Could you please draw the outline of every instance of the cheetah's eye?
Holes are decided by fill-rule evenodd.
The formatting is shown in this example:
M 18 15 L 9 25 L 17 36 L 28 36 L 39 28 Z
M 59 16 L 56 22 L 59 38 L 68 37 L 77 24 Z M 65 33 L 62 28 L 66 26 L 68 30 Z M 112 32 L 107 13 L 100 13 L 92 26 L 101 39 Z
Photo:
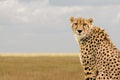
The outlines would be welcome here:
M 83 22 L 83 26 L 86 26 L 88 24 L 84 23 Z
M 75 26 L 79 25 L 77 24 L 79 23 L 74 23 Z

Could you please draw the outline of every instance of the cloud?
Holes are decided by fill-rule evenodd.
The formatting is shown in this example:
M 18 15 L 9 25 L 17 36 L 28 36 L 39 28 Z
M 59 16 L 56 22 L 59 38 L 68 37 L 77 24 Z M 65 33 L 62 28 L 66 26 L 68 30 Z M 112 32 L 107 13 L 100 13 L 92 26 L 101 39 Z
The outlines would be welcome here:
M 70 23 L 69 18 L 71 16 L 80 17 L 80 16 L 88 18 L 93 17 L 94 19 L 94 24 L 100 26 L 104 27 L 110 34 L 115 42 L 116 38 L 117 39 L 114 35 L 119 34 L 112 31 L 117 31 L 120 29 L 116 26 L 120 26 L 119 21 L 120 23 L 120 6 L 118 5 L 111 5 L 112 1 L 106 4 L 111 4 L 109 5 L 100 6 L 92 5 L 87 4 L 92 2 L 88 1 L 86 4 L 81 5 L 78 0 L 77 0 L 79 5 L 74 5 L 70 6 L 69 5 L 70 3 L 71 5 L 73 1 L 70 0 L 70 2 L 66 4 L 67 1 L 63 1 L 65 2 L 63 3 L 69 6 L 62 6 L 59 6 L 59 2 L 61 4 L 63 0 L 61 0 L 58 2 L 56 2 L 56 0 L 3 0 L 1 1 L 0 2 L 0 37 L 1 35 L 0 49 L 2 49 L 10 51 L 20 51 L 42 51 L 50 52 L 48 51 L 54 52 L 54 49 L 57 53 L 57 51 L 61 51 L 61 52 L 66 50 L 66 53 L 68 50 L 68 52 L 72 51 L 73 52 L 79 50 L 76 46 L 74 39 L 74 37 L 72 35 L 72 31 L 70 27 Z M 94 4 L 96 4 L 96 1 L 93 0 Z M 84 1 L 81 2 L 84 3 L 85 3 L 86 0 Z M 73 3 L 76 4 L 77 4 L 77 2 Z M 119 42 L 116 43 L 120 44 Z M 115 28 L 113 27 L 114 25 L 115 27 Z M 51 46 L 52 44 L 52 48 Z
M 64 23 L 65 25 L 66 20 L 68 20 L 70 16 L 84 16 L 88 17 L 103 18 L 102 16 L 107 16 L 109 17 L 114 15 L 107 15 L 108 13 L 109 12 L 115 15 L 119 12 L 118 10 L 120 7 L 120 6 L 116 5 L 99 6 L 96 7 L 92 6 L 53 6 L 49 3 L 53 2 L 57 3 L 59 3 L 55 1 L 53 0 L 35 0 L 37 1 L 32 0 L 28 1 L 30 0 L 5 0 L 0 2 L 1 7 L 0 8 L 0 19 L 1 17 L 0 24 L 3 25 L 1 24 L 6 25 L 6 24 L 13 25 L 26 25 L 24 26 L 37 25 L 41 26 L 56 25 L 56 27 L 59 23 L 59 26 L 63 26 Z M 87 2 L 92 2 L 96 3 L 96 1 L 92 0 Z M 112 1 L 110 1 L 109 3 L 110 5 Z M 81 2 L 86 2 L 84 1 L 80 1 Z M 110 10 L 113 8 L 113 11 Z M 59 2 L 60 3 L 61 2 L 63 1 L 59 1 Z M 72 3 L 72 1 L 69 2 Z M 78 1 L 76 1 L 76 2 L 80 2 Z M 106 1 L 105 3 L 107 3 Z
M 59 41 L 61 39 L 65 37 L 60 34 L 58 33 L 59 29 L 62 29 L 58 23 L 59 23 L 63 22 L 62 21 L 61 15 L 62 17 L 66 11 L 68 8 L 54 7 L 50 6 L 48 0 L 44 0 L 40 1 L 41 0 L 36 1 L 32 1 L 28 3 L 23 1 L 15 0 L 10 0 L 12 1 L 6 0 L 0 2 L 0 29 L 1 29 L 0 33 L 1 39 L 0 45 L 0 49 L 4 49 L 0 51 L 7 52 L 39 52 L 39 51 L 43 52 L 55 51 L 53 50 L 59 51 L 60 48 L 64 50 L 65 46 L 63 47 Z M 56 47 L 58 42 L 59 42 L 59 43 L 60 47 Z M 51 48 L 50 48 L 52 44 L 55 49 Z M 67 12 L 71 12 L 72 11 L 71 9 Z M 53 34 L 57 34 L 55 35 L 53 37 Z M 74 9 L 78 10 L 77 8 Z M 57 37 L 59 38 L 54 38 Z M 70 43 L 65 43 L 68 44 Z M 59 22 L 60 20 L 61 22 Z M 62 39 L 61 41 L 63 41 Z M 67 49 L 67 46 L 66 47 Z
M 76 1 L 72 0 L 68 0 L 64 1 L 65 0 L 60 0 L 58 3 L 57 0 L 50 0 L 50 4 L 54 6 L 77 6 L 75 5 L 80 6 L 100 6 L 113 5 L 119 5 L 120 3 L 120 1 L 118 0 L 88 0 L 90 1 L 86 0 L 74 0 Z
M 79 11 L 82 9 L 79 7 L 54 7 L 49 5 L 49 1 L 47 0 L 37 0 L 35 1 L 31 0 L 31 3 L 23 3 L 24 1 L 17 0 L 13 0 L 9 1 L 10 0 L 4 0 L 6 1 L 1 1 L 0 3 L 1 5 L 0 10 L 1 14 L 0 12 L 0 17 L 4 19 L 1 21 L 0 21 L 1 23 L 5 23 L 6 25 L 6 22 L 13 24 L 38 24 L 38 23 L 41 24 L 45 25 L 46 23 L 48 24 L 52 24 L 54 21 L 54 25 L 55 23 L 57 24 L 61 21 L 60 16 L 62 16 L 66 14 L 68 14 L 74 11 Z

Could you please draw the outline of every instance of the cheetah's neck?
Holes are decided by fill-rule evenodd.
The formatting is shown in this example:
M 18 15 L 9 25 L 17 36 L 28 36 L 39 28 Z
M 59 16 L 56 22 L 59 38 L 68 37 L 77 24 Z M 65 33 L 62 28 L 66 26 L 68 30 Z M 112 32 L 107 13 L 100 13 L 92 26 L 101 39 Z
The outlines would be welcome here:
M 94 26 L 91 30 L 89 35 L 88 35 L 80 40 L 79 43 L 81 46 L 85 46 L 83 45 L 94 43 L 94 45 L 98 45 L 102 43 L 103 42 L 105 42 L 110 45 L 111 48 L 117 48 L 115 46 L 110 39 L 109 35 L 108 35 L 106 31 L 105 33 L 105 30 L 101 28 L 97 27 Z

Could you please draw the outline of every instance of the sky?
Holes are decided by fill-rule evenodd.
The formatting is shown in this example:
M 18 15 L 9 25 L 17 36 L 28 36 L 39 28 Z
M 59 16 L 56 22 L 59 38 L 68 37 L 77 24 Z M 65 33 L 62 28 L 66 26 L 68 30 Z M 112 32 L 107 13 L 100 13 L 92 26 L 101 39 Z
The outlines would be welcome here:
M 114 44 L 120 49 L 120 0 L 0 0 L 0 48 L 0 52 L 22 52 L 26 53 L 33 52 L 38 52 L 43 53 L 41 52 L 54 53 L 77 53 L 81 50 L 79 50 L 79 46 L 75 40 L 71 27 L 69 18 L 72 16 L 77 17 L 93 18 L 94 20 L 94 25 L 102 27 L 107 31 L 111 38 Z

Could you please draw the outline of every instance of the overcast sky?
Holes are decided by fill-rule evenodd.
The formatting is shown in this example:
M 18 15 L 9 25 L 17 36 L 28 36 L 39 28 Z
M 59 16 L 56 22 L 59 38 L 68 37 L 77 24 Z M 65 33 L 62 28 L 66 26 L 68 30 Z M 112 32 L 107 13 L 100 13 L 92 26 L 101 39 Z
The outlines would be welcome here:
M 88 18 L 92 17 L 94 20 L 94 25 L 100 26 L 106 29 L 106 30 L 109 34 L 113 42 L 113 44 L 114 42 L 119 49 L 120 47 L 120 0 L 0 0 L 0 48 L 0 52 L 52 52 L 50 53 L 57 52 L 70 52 L 70 53 L 74 52 L 79 52 L 79 46 L 76 42 L 73 35 L 70 25 L 69 17 L 71 16 L 78 17 L 83 17 Z

